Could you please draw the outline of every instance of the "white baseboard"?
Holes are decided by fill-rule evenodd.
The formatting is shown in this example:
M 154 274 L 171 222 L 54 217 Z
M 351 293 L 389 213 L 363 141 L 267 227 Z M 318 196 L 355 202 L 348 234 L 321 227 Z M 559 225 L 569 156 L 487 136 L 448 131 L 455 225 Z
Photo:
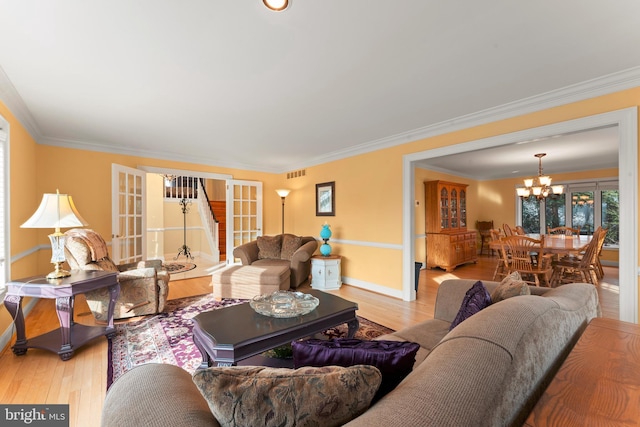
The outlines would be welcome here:
M 342 276 L 342 282 L 347 285 L 356 287 L 381 294 L 400 299 L 402 299 L 402 290 L 398 289 L 391 289 L 387 287 L 372 283 L 344 276 Z

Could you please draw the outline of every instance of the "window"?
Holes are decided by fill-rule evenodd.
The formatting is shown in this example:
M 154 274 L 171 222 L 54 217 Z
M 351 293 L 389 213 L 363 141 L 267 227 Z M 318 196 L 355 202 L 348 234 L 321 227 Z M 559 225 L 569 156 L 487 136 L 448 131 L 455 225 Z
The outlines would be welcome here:
M 525 199 L 521 199 L 520 207 L 521 215 L 521 224 L 524 229 L 526 233 L 540 233 L 540 204 L 534 196 L 529 196 L 531 197 Z
M 580 227 L 581 234 L 591 235 L 598 226 L 608 229 L 605 245 L 611 247 L 617 247 L 619 243 L 619 201 L 618 180 L 613 181 L 579 182 L 565 184 L 565 191 L 562 195 L 553 196 L 540 200 L 532 196 L 526 199 L 521 199 L 518 204 L 518 214 L 521 224 L 527 233 L 545 233 L 547 228 L 566 226 L 575 228 Z
M 8 227 L 8 217 L 7 213 L 8 205 L 8 175 L 9 171 L 8 162 L 8 136 L 7 132 L 8 126 L 0 115 L 0 294 L 3 294 L 6 281 L 9 276 L 8 271 L 8 249 L 7 245 Z

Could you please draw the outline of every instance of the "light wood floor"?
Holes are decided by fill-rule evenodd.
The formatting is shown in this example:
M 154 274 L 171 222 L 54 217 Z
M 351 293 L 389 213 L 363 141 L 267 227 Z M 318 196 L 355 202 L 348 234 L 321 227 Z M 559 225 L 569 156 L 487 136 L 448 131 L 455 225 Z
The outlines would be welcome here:
M 25 356 L 15 356 L 9 348 L 5 348 L 0 355 L 0 403 L 33 404 L 70 403 L 70 426 L 84 427 L 99 426 L 100 415 L 106 388 L 107 356 L 108 345 L 103 337 L 78 349 L 71 360 L 63 363 L 56 354 L 36 349 L 29 349 Z M 439 269 L 421 271 L 417 301 L 406 302 L 346 285 L 334 293 L 359 304 L 358 315 L 396 330 L 423 320 L 432 318 L 437 287 L 446 278 L 491 279 L 496 258 L 480 257 L 479 263 L 461 266 L 449 274 Z M 53 300 L 43 300 L 38 302 L 26 320 L 27 336 L 35 336 L 53 329 L 59 325 Z M 618 318 L 618 269 L 605 267 L 605 280 L 599 288 L 604 317 Z M 209 276 L 170 282 L 170 299 L 212 292 Z M 83 297 L 76 298 L 76 319 L 77 323 L 94 324 Z

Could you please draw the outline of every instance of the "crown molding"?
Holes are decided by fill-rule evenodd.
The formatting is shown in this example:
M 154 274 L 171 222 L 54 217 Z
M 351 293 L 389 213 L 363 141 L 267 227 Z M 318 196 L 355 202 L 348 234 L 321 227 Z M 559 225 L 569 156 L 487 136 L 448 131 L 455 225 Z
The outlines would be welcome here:
M 0 99 L 23 126 L 35 141 L 38 142 L 41 137 L 41 134 L 36 122 L 22 98 L 6 74 L 3 68 L 0 65 Z
M 282 168 L 272 168 L 256 164 L 233 163 L 220 159 L 199 155 L 193 155 L 164 152 L 156 152 L 152 154 L 147 150 L 108 146 L 100 142 L 81 141 L 44 137 L 25 103 L 0 66 L 0 98 L 36 141 L 41 144 L 86 150 L 167 160 L 175 160 L 198 164 L 271 173 L 283 173 L 290 170 L 305 168 L 375 151 L 480 125 L 588 99 L 640 86 L 640 66 L 589 80 L 544 93 L 416 129 L 411 130 L 322 155 L 301 163 Z
M 209 157 L 205 155 L 195 155 L 155 150 L 152 151 L 143 149 L 124 147 L 115 147 L 100 143 L 57 138 L 41 137 L 38 142 L 43 145 L 47 145 L 91 151 L 155 159 L 164 160 L 169 160 L 209 166 L 213 166 L 270 173 L 281 173 L 282 171 L 278 168 L 270 168 L 263 165 L 241 163 L 225 161 L 214 157 Z
M 640 86 L 640 67 L 632 68 L 551 91 L 473 113 L 387 137 L 365 143 L 330 153 L 324 156 L 318 157 L 309 162 L 294 166 L 292 169 L 308 167 L 403 144 L 501 120 L 531 113 L 620 91 Z

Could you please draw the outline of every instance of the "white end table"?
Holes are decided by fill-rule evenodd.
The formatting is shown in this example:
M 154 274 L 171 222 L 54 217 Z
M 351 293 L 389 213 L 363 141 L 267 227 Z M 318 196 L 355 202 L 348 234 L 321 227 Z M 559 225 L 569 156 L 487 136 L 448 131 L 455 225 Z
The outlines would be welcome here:
M 333 290 L 338 289 L 342 286 L 341 275 L 341 256 L 337 255 L 332 255 L 326 256 L 316 255 L 311 257 L 311 271 L 312 279 L 311 286 L 313 289 L 324 290 Z

